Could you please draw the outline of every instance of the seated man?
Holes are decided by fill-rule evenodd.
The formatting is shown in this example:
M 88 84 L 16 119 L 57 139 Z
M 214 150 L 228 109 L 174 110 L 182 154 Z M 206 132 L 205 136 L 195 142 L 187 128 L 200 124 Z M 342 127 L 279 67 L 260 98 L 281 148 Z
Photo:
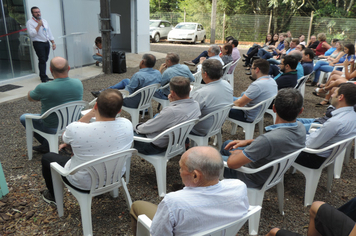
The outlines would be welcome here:
M 115 89 L 120 89 L 118 90 L 124 89 L 131 94 L 144 87 L 153 84 L 160 84 L 162 77 L 161 73 L 157 70 L 153 68 L 156 62 L 156 57 L 151 54 L 144 54 L 141 61 L 140 60 L 139 66 L 140 70 L 132 76 L 131 80 L 127 78 L 114 85 L 108 88 Z M 136 96 L 131 98 L 125 98 L 123 104 L 124 106 L 132 108 L 137 108 L 141 98 L 140 93 Z M 104 89 L 100 91 L 95 91 L 91 92 L 94 97 L 97 97 Z
M 277 115 L 275 125 L 265 127 L 266 133 L 261 135 L 254 140 L 229 140 L 224 143 L 221 150 L 224 159 L 227 163 L 229 168 L 225 168 L 224 174 L 224 178 L 236 178 L 242 180 L 249 188 L 261 188 L 269 176 L 272 170 L 271 168 L 265 170 L 254 174 L 247 174 L 233 170 L 243 166 L 256 169 L 270 162 L 278 159 L 300 149 L 304 148 L 306 132 L 302 123 L 296 121 L 297 116 L 303 111 L 303 98 L 299 91 L 292 88 L 280 90 L 277 95 L 273 106 L 273 110 Z M 247 147 L 242 150 L 235 150 L 240 147 Z
M 231 43 L 233 47 L 232 53 L 231 55 L 233 59 L 233 63 L 234 62 L 241 58 L 238 48 L 237 48 L 239 43 L 238 40 L 234 39 L 231 42 Z M 237 65 L 237 63 L 233 66 L 231 66 L 228 72 L 228 74 L 231 74 L 234 70 L 234 69 Z
M 150 228 L 150 232 L 152 236 L 171 235 L 191 235 L 223 225 L 237 220 L 246 214 L 249 208 L 246 185 L 238 180 L 226 180 L 218 181 L 223 168 L 223 160 L 217 150 L 211 147 L 200 146 L 191 148 L 183 154 L 179 162 L 180 168 L 180 175 L 185 186 L 184 189 L 174 192 L 168 193 L 160 203 L 158 207 L 151 203 L 143 201 L 137 201 L 132 204 L 130 214 L 131 214 L 132 230 L 136 236 L 136 226 L 138 215 L 145 214 L 151 219 L 153 218 L 152 224 Z
M 200 58 L 205 57 L 207 60 L 209 57 L 208 52 L 209 51 L 205 50 L 197 57 L 191 61 L 184 61 L 184 64 L 191 66 L 194 66 L 200 62 Z M 225 43 L 233 44 L 236 49 L 237 49 L 238 44 L 238 40 L 235 39 L 231 36 L 229 36 L 225 38 Z M 235 62 L 239 57 L 240 59 L 240 54 L 238 50 L 233 50 L 232 56 Z
M 46 202 L 55 204 L 54 192 L 53 188 L 50 162 L 56 162 L 67 169 L 71 169 L 88 161 L 110 154 L 128 149 L 131 147 L 133 139 L 132 123 L 125 118 L 116 118 L 116 116 L 121 110 L 123 99 L 120 91 L 109 89 L 102 92 L 99 96 L 93 109 L 78 121 L 67 126 L 66 130 L 63 134 L 63 140 L 64 144 L 60 145 L 59 149 L 70 148 L 73 153 L 72 157 L 65 156 L 55 153 L 48 153 L 42 156 L 42 172 L 48 189 L 43 192 L 43 198 Z M 62 179 L 68 184 L 77 189 L 84 190 L 89 190 L 91 185 L 92 180 L 88 172 L 83 170 Z M 92 117 L 96 117 L 96 122 L 89 123 Z M 122 174 L 126 171 L 124 167 Z
M 175 53 L 167 53 L 166 60 L 166 62 L 161 65 L 159 70 L 162 74 L 162 78 L 161 85 L 163 86 L 170 82 L 170 79 L 176 76 L 181 76 L 187 78 L 189 78 L 190 82 L 194 82 L 195 81 L 194 77 L 189 69 L 186 65 L 179 64 L 179 59 L 180 61 L 179 55 Z M 157 90 L 154 95 L 155 97 L 163 99 L 168 100 L 168 96 L 170 92 L 169 86 L 168 88 L 167 88 L 163 90 Z
M 308 75 L 313 72 L 314 66 L 313 60 L 315 55 L 312 49 L 306 48 L 305 48 L 302 53 L 302 64 L 304 71 L 304 75 Z
M 227 81 L 220 79 L 222 75 L 222 66 L 220 62 L 216 60 L 210 59 L 212 60 L 205 60 L 202 65 L 202 78 L 206 85 L 198 90 L 193 91 L 191 96 L 194 100 L 198 102 L 200 107 L 201 113 L 200 119 L 212 112 L 222 108 L 227 105 L 232 104 L 233 100 L 233 93 L 231 85 Z M 206 134 L 206 132 L 213 122 L 213 118 L 211 117 L 204 122 L 200 122 L 193 127 L 192 133 L 198 135 L 202 136 Z
M 355 219 L 350 218 L 347 214 L 342 212 L 343 206 L 337 210 L 325 202 L 315 201 L 312 205 L 310 209 L 310 218 L 307 235 L 310 236 L 355 236 L 356 234 Z M 274 228 L 265 236 L 301 236 L 300 234 L 285 230 L 281 230 L 278 228 Z M 354 215 L 354 212 L 355 209 L 352 209 Z
M 322 127 L 321 127 L 314 132 L 307 136 L 306 143 L 306 147 L 316 149 L 321 149 L 348 138 L 356 136 L 356 113 L 353 106 L 356 104 L 356 85 L 352 83 L 345 83 L 340 85 L 332 95 L 331 105 L 332 105 L 337 109 L 331 112 L 332 117 L 325 122 Z M 304 152 L 299 155 L 295 162 L 305 167 L 316 169 L 322 165 L 326 158 L 330 156 L 332 151 L 331 149 L 321 153 L 315 154 Z
M 289 48 L 286 52 L 285 55 L 290 55 L 290 53 L 294 51 L 294 49 L 295 51 L 298 44 L 299 46 L 299 39 L 292 39 L 292 41 L 290 43 Z M 279 61 L 273 58 L 268 59 L 268 61 L 270 64 L 277 64 L 277 65 L 281 64 L 281 61 Z
M 95 44 L 93 46 L 93 51 L 94 53 L 92 57 L 93 57 L 93 58 L 96 62 L 96 66 L 99 66 L 99 63 L 102 63 L 102 39 L 101 37 L 97 37 L 95 40 Z
M 298 80 L 304 76 L 304 69 L 301 63 L 302 57 L 302 52 L 298 50 L 294 50 L 288 55 L 294 56 L 298 62 L 296 69 L 297 73 L 297 80 Z M 269 75 L 271 75 L 275 80 L 280 77 L 283 73 L 284 72 L 280 72 L 280 68 L 279 65 L 274 65 L 273 63 L 270 67 Z M 299 44 L 298 46 L 300 46 Z
M 315 35 L 312 35 L 310 39 L 310 41 L 307 46 L 307 48 L 309 48 L 313 50 L 315 53 L 316 48 L 319 44 L 319 40 L 318 42 L 317 39 Z
M 234 103 L 235 106 L 244 107 L 251 107 L 265 100 L 275 96 L 277 93 L 277 85 L 273 78 L 268 76 L 269 68 L 269 64 L 266 60 L 262 59 L 256 59 L 251 68 L 252 78 L 257 80 L 250 84 L 246 91 L 241 95 L 241 97 L 235 100 Z M 232 109 L 229 114 L 230 118 L 246 122 L 252 122 L 256 117 L 258 113 L 260 108 L 258 108 L 251 110 L 247 111 Z
M 145 137 L 149 138 L 153 138 L 155 137 L 164 131 L 176 125 L 189 120 L 198 118 L 200 114 L 199 104 L 195 101 L 189 97 L 190 89 L 190 83 L 189 79 L 182 77 L 173 77 L 170 82 L 170 88 L 171 90 L 168 98 L 170 101 L 170 105 L 166 107 L 157 115 L 153 118 L 144 123 L 138 124 L 134 129 L 137 134 L 141 134 Z M 157 154 L 165 151 L 167 147 L 168 143 L 168 136 L 165 136 L 151 143 L 148 143 L 136 141 L 134 142 L 134 146 L 140 153 L 148 155 L 151 154 Z
M 279 66 L 282 73 L 274 78 L 278 86 L 278 90 L 282 89 L 283 88 L 287 88 L 291 87 L 294 88 L 297 84 L 298 77 L 296 68 L 298 64 L 298 60 L 295 56 L 291 55 L 288 55 L 281 59 L 281 63 Z
M 220 56 L 219 57 L 220 51 L 220 47 L 216 45 L 213 45 L 209 47 L 208 52 L 208 57 L 201 57 L 199 60 L 199 64 L 197 65 L 197 69 L 198 73 L 200 70 L 201 72 L 202 64 L 205 60 L 210 60 L 215 59 L 219 61 L 220 61 L 221 65 L 224 66 L 224 63 Z
M 70 69 L 67 60 L 61 57 L 56 57 L 51 60 L 50 66 L 50 70 L 55 80 L 37 85 L 35 89 L 28 92 L 28 101 L 41 101 L 41 114 L 54 107 L 69 102 L 82 100 L 83 94 L 83 83 L 78 79 L 73 79 L 68 77 L 68 73 Z M 43 120 L 32 120 L 34 128 L 47 133 L 53 134 L 57 132 L 58 120 L 56 114 L 52 114 Z M 42 145 L 32 147 L 34 151 L 44 153 L 49 152 L 49 145 L 46 139 L 34 132 L 34 136 Z M 20 121 L 24 127 L 26 127 L 25 120 L 25 116 L 28 114 L 24 114 L 20 117 Z M 40 114 L 35 114 L 39 116 Z

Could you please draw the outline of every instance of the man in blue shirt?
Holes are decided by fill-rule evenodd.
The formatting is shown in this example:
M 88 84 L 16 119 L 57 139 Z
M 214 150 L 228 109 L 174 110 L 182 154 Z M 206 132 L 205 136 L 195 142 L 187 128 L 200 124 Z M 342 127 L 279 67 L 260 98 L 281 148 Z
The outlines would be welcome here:
M 162 77 L 161 84 L 163 86 L 170 82 L 171 78 L 178 76 L 181 76 L 189 79 L 191 83 L 195 81 L 194 77 L 189 69 L 186 65 L 179 64 L 180 58 L 178 54 L 174 53 L 167 53 L 166 60 L 160 67 L 159 71 L 162 73 Z M 170 93 L 170 88 L 168 87 L 162 90 L 163 89 L 161 89 L 155 92 L 154 97 L 160 98 L 163 99 L 168 100 L 168 96 Z
M 337 109 L 331 112 L 332 117 L 325 122 L 319 129 L 309 135 L 306 140 L 306 145 L 308 148 L 319 149 L 324 148 L 345 139 L 356 136 L 356 113 L 353 106 L 356 104 L 356 85 L 352 83 L 343 83 L 332 95 L 331 104 Z M 332 150 L 331 149 L 321 153 L 314 154 L 303 152 L 299 155 L 295 162 L 306 167 L 315 169 L 319 168 L 330 154 Z
M 162 78 L 161 73 L 157 70 L 153 68 L 156 62 L 156 57 L 151 54 L 144 54 L 141 61 L 140 60 L 139 66 L 140 70 L 132 76 L 131 80 L 127 78 L 114 85 L 108 88 L 115 89 L 125 89 L 131 94 L 140 89 L 146 86 L 157 83 L 160 84 Z M 133 108 L 137 108 L 141 98 L 140 93 L 136 96 L 131 98 L 125 98 L 123 105 L 127 107 Z M 91 92 L 94 97 L 98 97 L 101 91 L 95 91 Z
M 306 48 L 302 51 L 302 64 L 304 71 L 304 75 L 307 75 L 313 72 L 314 65 L 313 60 L 313 59 L 315 55 L 312 49 Z

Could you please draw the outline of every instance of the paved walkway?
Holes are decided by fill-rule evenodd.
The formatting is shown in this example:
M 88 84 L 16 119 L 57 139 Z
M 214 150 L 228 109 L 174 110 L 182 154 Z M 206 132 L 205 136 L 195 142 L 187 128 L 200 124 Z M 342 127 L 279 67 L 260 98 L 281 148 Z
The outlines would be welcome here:
M 6 85 L 10 84 L 20 86 L 22 87 L 4 92 L 0 92 L 0 103 L 11 101 L 20 98 L 27 96 L 28 91 L 33 90 L 40 82 L 40 78 L 34 74 L 30 75 L 5 81 L 0 81 L 0 86 Z M 94 65 L 88 66 L 80 68 L 69 70 L 69 77 L 73 78 L 77 78 L 83 80 L 91 78 L 99 75 L 104 72 L 102 72 L 102 67 L 98 67 Z M 142 58 L 143 53 L 139 54 L 127 53 L 126 56 L 126 64 L 128 68 L 138 67 L 139 63 Z M 166 54 L 164 53 L 154 52 L 150 51 L 151 54 L 155 55 L 157 59 L 165 58 Z

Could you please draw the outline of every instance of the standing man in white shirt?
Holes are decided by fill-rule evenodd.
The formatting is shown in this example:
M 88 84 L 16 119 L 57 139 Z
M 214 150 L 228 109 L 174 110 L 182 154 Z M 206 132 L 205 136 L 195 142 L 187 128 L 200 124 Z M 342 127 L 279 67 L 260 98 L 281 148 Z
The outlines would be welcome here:
M 49 40 L 52 45 L 52 49 L 54 50 L 56 49 L 56 45 L 54 41 L 54 38 L 48 25 L 47 21 L 41 18 L 41 13 L 38 7 L 35 6 L 31 8 L 32 18 L 27 21 L 26 25 L 28 33 L 33 43 L 34 48 L 39 61 L 38 65 L 39 67 L 39 72 L 40 78 L 42 82 L 46 82 L 50 80 L 46 73 L 46 63 L 48 59 L 50 48 Z

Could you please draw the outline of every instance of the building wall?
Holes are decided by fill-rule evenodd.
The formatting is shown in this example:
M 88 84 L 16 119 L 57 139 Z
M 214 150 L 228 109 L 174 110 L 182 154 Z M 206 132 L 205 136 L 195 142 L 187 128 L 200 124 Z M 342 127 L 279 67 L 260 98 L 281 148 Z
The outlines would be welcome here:
M 130 4 L 131 0 L 121 0 L 119 1 L 111 1 L 110 5 L 111 9 L 111 13 L 116 13 L 120 15 L 120 27 L 121 31 L 120 34 L 117 34 L 113 35 L 112 40 L 112 50 L 115 51 L 120 51 L 131 52 L 131 36 L 132 32 L 131 25 L 131 6 Z
M 73 66 L 77 66 L 91 64 L 95 62 L 92 57 L 93 53 L 94 55 L 93 48 L 94 42 L 96 37 L 100 36 L 99 27 L 99 21 L 98 16 L 100 12 L 100 0 L 63 0 L 64 12 L 63 10 L 64 18 L 64 22 L 65 26 L 64 29 L 64 34 L 69 37 L 66 37 L 67 45 L 67 53 L 69 64 Z M 72 34 L 74 33 L 80 33 L 78 34 Z

